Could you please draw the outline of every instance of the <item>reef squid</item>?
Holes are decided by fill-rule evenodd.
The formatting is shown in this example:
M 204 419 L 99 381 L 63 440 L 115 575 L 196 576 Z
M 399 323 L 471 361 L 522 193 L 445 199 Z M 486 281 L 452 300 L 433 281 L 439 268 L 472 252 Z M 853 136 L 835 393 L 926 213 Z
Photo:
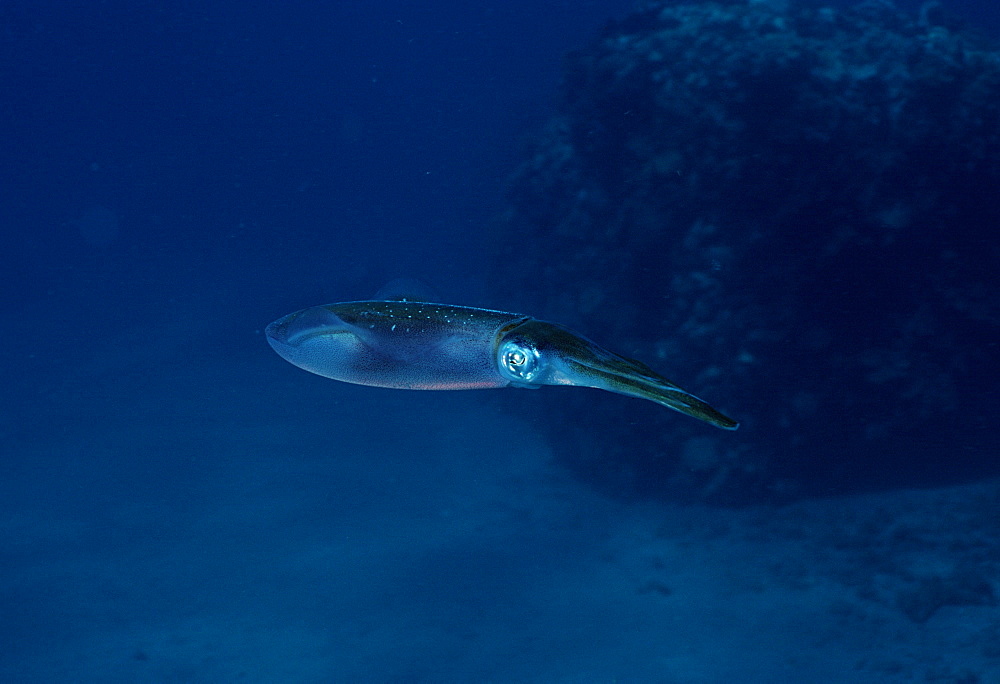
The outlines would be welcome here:
M 595 388 L 652 401 L 724 429 L 737 429 L 738 423 L 641 363 L 611 352 L 563 326 L 515 313 L 402 299 L 336 303 L 304 309 L 278 319 L 266 327 L 266 337 L 272 348 L 289 363 L 318 375 L 345 382 L 378 387 L 420 390 L 450 390 L 509 387 L 536 388 L 542 385 L 564 385 Z

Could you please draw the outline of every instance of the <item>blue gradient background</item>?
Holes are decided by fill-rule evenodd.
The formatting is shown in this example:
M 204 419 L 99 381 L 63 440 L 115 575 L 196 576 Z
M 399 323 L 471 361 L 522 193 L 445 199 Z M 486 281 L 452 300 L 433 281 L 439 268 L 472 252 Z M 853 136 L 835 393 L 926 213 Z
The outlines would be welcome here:
M 488 280 L 506 179 L 522 159 L 524 139 L 543 127 L 554 106 L 562 54 L 589 43 L 606 20 L 628 14 L 630 1 L 512 2 L 497 3 L 8 2 L 0 6 L 0 159 L 0 223 L 4 333 L 0 505 L 4 543 L 0 568 L 0 677 L 9 682 L 81 681 L 609 681 L 615 670 L 596 646 L 633 618 L 608 601 L 574 609 L 572 602 L 532 610 L 541 578 L 565 577 L 620 511 L 538 470 L 545 447 L 504 417 L 518 410 L 517 393 L 489 399 L 466 393 L 414 395 L 340 386 L 300 373 L 271 354 L 260 332 L 269 321 L 306 305 L 368 297 L 393 277 L 419 278 L 456 303 L 517 309 L 524 297 Z M 992 1 L 948 0 L 945 5 L 988 33 L 1000 28 L 1000 11 Z M 525 491 L 572 490 L 542 511 Z M 621 681 L 658 681 L 632 663 Z M 654 643 L 658 623 L 641 621 L 640 633 Z M 436 553 L 417 552 L 423 538 Z

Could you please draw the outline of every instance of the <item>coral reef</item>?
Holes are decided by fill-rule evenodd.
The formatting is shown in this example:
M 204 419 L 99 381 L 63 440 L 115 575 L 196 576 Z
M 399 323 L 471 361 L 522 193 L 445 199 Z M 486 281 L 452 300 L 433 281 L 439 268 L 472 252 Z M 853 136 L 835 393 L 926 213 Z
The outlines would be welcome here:
M 947 480 L 998 471 L 995 456 L 977 449 L 998 419 L 996 348 L 1000 326 L 995 229 L 1000 215 L 1000 54 L 987 43 L 944 26 L 935 10 L 908 17 L 883 0 L 869 0 L 845 11 L 756 0 L 693 2 L 642 2 L 633 15 L 608 27 L 594 44 L 567 57 L 560 110 L 510 181 L 508 231 L 531 237 L 504 245 L 504 282 L 523 280 L 537 296 L 537 308 L 624 349 L 744 421 L 740 433 L 721 437 L 626 402 L 600 404 L 600 443 L 576 427 L 559 426 L 560 458 L 589 480 L 624 495 L 693 493 L 728 502 Z M 565 397 L 566 416 L 578 416 L 587 398 Z

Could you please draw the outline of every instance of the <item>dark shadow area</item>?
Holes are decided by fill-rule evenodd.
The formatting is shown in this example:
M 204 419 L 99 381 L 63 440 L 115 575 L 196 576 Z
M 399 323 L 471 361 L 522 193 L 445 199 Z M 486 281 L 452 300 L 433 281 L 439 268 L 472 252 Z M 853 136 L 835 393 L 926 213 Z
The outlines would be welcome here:
M 996 362 L 1000 317 L 995 230 L 1000 214 L 1000 112 L 1000 52 L 980 34 L 965 33 L 933 6 L 911 14 L 884 2 L 864 2 L 841 9 L 792 3 L 732 2 L 648 2 L 567 61 L 560 114 L 537 141 L 532 157 L 510 180 L 511 222 L 536 236 L 535 249 L 510 255 L 505 279 L 530 272 L 532 287 L 548 293 L 546 315 L 578 320 L 585 333 L 599 334 L 744 422 L 738 434 L 715 433 L 668 415 L 631 421 L 637 409 L 628 402 L 602 404 L 609 415 L 598 420 L 604 454 L 591 456 L 593 437 L 573 435 L 584 397 L 568 396 L 564 422 L 550 428 L 562 461 L 596 487 L 628 497 L 692 497 L 732 503 L 958 482 L 1000 473 L 990 432 L 1000 416 Z

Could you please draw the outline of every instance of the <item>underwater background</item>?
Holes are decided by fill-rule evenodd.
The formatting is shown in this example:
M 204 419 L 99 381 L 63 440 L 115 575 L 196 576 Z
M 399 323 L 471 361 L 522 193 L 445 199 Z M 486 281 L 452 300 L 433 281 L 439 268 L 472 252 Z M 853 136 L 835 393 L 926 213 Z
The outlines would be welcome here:
M 1000 463 L 995 432 L 999 417 L 1000 10 L 993 1 L 619 0 L 510 3 L 10 2 L 0 5 L 2 295 L 6 314 L 0 472 L 0 680 L 7 682 L 1000 682 Z M 262 331 L 272 320 L 311 305 L 369 298 L 396 278 L 417 279 L 447 303 L 519 312 L 565 324 L 618 352 L 638 359 L 742 421 L 739 431 L 726 433 L 649 403 L 584 388 L 414 393 L 341 384 L 299 371 L 270 351 Z

